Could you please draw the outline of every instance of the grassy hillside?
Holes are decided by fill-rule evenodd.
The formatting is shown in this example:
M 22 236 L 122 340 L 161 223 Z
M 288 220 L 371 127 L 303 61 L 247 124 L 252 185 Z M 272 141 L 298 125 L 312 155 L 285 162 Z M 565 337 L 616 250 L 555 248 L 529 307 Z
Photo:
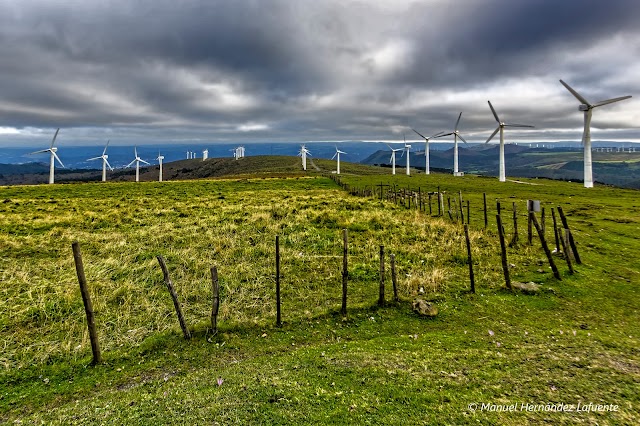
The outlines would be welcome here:
M 640 268 L 635 261 L 640 233 L 638 191 L 598 187 L 588 191 L 576 184 L 538 180 L 500 184 L 496 179 L 480 177 L 360 175 L 362 166 L 343 163 L 343 182 L 354 188 L 383 184 L 429 192 L 439 188 L 455 200 L 460 190 L 470 203 L 472 242 L 477 293 L 469 293 L 465 240 L 461 224 L 383 200 L 352 196 L 314 169 L 306 175 L 281 161 L 275 179 L 249 166 L 240 178 L 157 183 L 120 182 L 3 188 L 0 206 L 1 341 L 0 420 L 7 423 L 204 424 L 328 424 L 483 423 L 633 424 L 640 413 L 640 357 L 637 334 Z M 540 199 L 547 210 L 547 235 L 551 241 L 549 207 L 563 205 L 575 234 L 584 263 L 571 277 L 561 256 L 555 256 L 563 281 L 554 280 L 537 240 L 527 245 L 525 216 L 519 216 L 520 244 L 508 250 L 513 281 L 541 283 L 542 291 L 532 296 L 504 291 L 495 223 L 495 198 L 501 199 L 507 234 L 511 238 L 510 205 L 515 201 L 522 213 L 526 198 Z M 71 242 L 80 241 L 105 363 L 94 367 L 71 252 Z M 586 404 L 618 404 L 615 412 L 481 411 L 481 404 Z M 386 263 L 387 307 L 377 308 L 380 244 L 397 257 L 400 303 L 391 303 L 389 267 Z M 155 255 L 164 255 L 194 338 L 183 340 Z M 342 228 L 349 230 L 349 313 L 346 319 L 340 315 Z M 274 236 L 281 237 L 283 328 L 275 327 Z M 211 295 L 209 269 L 214 264 L 220 271 L 221 301 L 218 336 L 210 332 Z M 424 319 L 411 312 L 410 303 L 417 295 L 432 301 L 441 313 L 434 319 Z M 482 193 L 486 191 L 490 210 L 489 230 L 483 229 Z M 320 170 L 330 170 L 334 162 L 315 161 Z

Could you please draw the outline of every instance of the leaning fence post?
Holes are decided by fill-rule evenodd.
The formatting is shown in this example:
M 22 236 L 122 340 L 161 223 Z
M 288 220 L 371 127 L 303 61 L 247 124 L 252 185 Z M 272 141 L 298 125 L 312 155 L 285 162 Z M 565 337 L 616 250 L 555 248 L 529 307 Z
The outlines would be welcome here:
M 562 245 L 562 250 L 564 254 L 565 260 L 566 260 L 569 271 L 569 273 L 573 275 L 574 271 L 571 259 L 571 255 L 566 246 L 565 239 L 561 237 L 560 241 Z M 558 230 L 556 228 L 556 235 L 558 234 Z
M 384 271 L 384 246 L 380 244 L 380 274 L 379 293 L 378 306 L 383 307 L 385 303 L 385 294 Z
M 564 214 L 562 207 L 558 206 L 558 212 L 560 216 L 563 226 L 565 230 L 569 230 L 569 244 L 575 258 L 577 265 L 582 263 L 572 234 L 568 225 L 567 220 Z
M 211 321 L 212 329 L 214 337 L 218 333 L 217 324 L 217 318 L 219 310 L 219 284 L 217 267 L 213 266 L 210 270 L 211 272 L 212 288 L 213 300 L 212 304 Z
M 503 228 L 500 214 L 496 215 L 497 224 L 499 235 L 501 250 L 501 255 L 503 272 L 506 286 L 508 289 L 512 290 L 509 272 L 509 267 L 507 259 L 507 254 L 504 236 L 504 230 Z
M 191 335 L 186 325 L 182 311 L 178 299 L 177 294 L 170 279 L 168 270 L 165 262 L 162 256 L 158 255 L 157 258 L 163 273 L 165 283 L 171 295 L 181 328 L 185 339 L 190 339 Z
M 391 275 L 393 288 L 394 296 L 394 301 L 397 302 L 399 301 L 398 293 L 397 288 L 397 278 L 396 271 L 395 258 L 395 254 L 391 254 L 390 257 Z
M 276 272 L 276 296 L 277 312 L 276 324 L 278 327 L 282 327 L 281 314 L 281 308 L 280 285 L 280 263 L 279 240 L 279 235 L 276 235 L 275 243 L 275 247 L 276 253 L 275 252 Z
M 541 242 L 542 247 L 547 257 L 553 272 L 555 278 L 561 281 L 561 277 L 552 256 L 547 244 L 544 234 L 541 227 L 538 222 L 535 214 L 532 209 L 529 213 L 530 220 L 535 227 Z
M 343 229 L 343 260 L 342 283 L 342 301 L 341 314 L 346 317 L 347 313 L 347 290 L 348 268 L 348 262 L 347 258 L 348 252 L 348 236 L 347 229 Z
M 471 293 L 475 293 L 475 283 L 474 278 L 473 265 L 471 249 L 469 234 L 468 229 L 468 224 L 465 224 L 464 227 L 466 242 L 467 251 L 469 267 L 470 281 L 470 289 Z
M 92 304 L 87 285 L 80 248 L 78 242 L 73 242 L 72 247 L 76 270 L 86 315 L 88 328 L 92 350 L 93 357 L 92 364 L 95 365 L 101 363 L 101 355 L 95 324 L 95 319 Z

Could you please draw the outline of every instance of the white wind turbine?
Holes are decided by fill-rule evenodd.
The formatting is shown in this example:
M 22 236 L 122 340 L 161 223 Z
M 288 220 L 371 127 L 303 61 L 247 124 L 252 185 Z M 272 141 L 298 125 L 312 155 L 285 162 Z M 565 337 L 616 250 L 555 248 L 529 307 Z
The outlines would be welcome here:
M 414 132 L 424 139 L 425 139 L 425 174 L 430 174 L 430 156 L 429 143 L 430 139 L 439 137 L 444 136 L 442 131 L 435 134 L 429 137 L 424 136 L 414 129 L 412 129 Z
M 88 159 L 87 161 L 91 161 L 101 159 L 102 161 L 102 181 L 105 182 L 106 180 L 106 170 L 108 166 L 111 171 L 113 171 L 113 169 L 110 165 L 108 161 L 108 155 L 106 154 L 107 148 L 109 144 L 109 139 L 105 147 L 101 156 Z
M 149 163 L 145 161 L 140 158 L 137 152 L 137 147 L 134 147 L 135 159 L 125 167 L 129 167 L 134 163 L 136 163 L 136 177 L 135 181 L 139 183 L 139 170 L 140 164 L 141 162 L 150 165 Z
M 506 182 L 505 164 L 504 149 L 504 128 L 507 127 L 531 128 L 535 127 L 531 125 L 515 124 L 507 124 L 501 121 L 498 116 L 490 101 L 488 101 L 491 110 L 498 124 L 498 126 L 485 143 L 487 143 L 500 131 L 499 161 L 499 182 Z
M 437 137 L 443 137 L 445 136 L 454 135 L 454 170 L 453 172 L 454 176 L 461 176 L 458 169 L 458 137 L 466 144 L 466 140 L 459 134 L 458 126 L 461 118 L 462 113 L 461 111 L 454 127 L 454 131 L 449 133 L 443 134 Z
M 584 152 L 584 187 L 589 188 L 593 187 L 592 165 L 590 127 L 593 107 L 594 108 L 630 98 L 632 97 L 629 95 L 596 102 L 595 104 L 591 104 L 582 96 L 562 80 L 559 80 L 562 85 L 578 99 L 581 103 L 578 108 L 579 110 L 584 112 L 584 128 L 582 141 Z
M 348 153 L 339 150 L 336 145 L 336 152 L 334 155 L 331 159 L 333 159 L 337 157 L 337 169 L 336 174 L 340 174 L 340 154 L 346 154 Z
M 399 151 L 403 151 L 404 149 L 405 148 L 400 148 L 394 149 L 387 145 L 391 151 L 391 156 L 390 160 L 392 164 L 392 175 L 395 175 L 396 173 L 396 152 Z
M 54 159 L 57 160 L 62 167 L 65 168 L 64 164 L 60 160 L 56 153 L 57 149 L 54 145 L 56 139 L 59 131 L 59 127 L 55 133 L 53 138 L 49 149 L 39 150 L 30 154 L 35 154 L 49 152 L 50 154 L 50 165 L 49 184 L 54 184 L 54 177 L 55 163 Z
M 406 175 L 410 176 L 410 153 L 411 145 L 406 143 L 406 138 L 403 134 L 404 144 L 404 149 L 402 154 L 403 156 L 405 152 L 405 150 L 407 155 L 406 160 Z
M 160 151 L 157 159 L 159 163 L 159 182 L 162 182 L 163 180 L 163 161 L 165 157 L 160 154 Z
M 310 151 L 304 146 L 306 145 L 301 145 L 301 148 L 298 154 L 298 156 L 300 156 L 302 160 L 302 166 L 304 171 L 308 170 L 307 169 L 307 156 L 311 157 Z

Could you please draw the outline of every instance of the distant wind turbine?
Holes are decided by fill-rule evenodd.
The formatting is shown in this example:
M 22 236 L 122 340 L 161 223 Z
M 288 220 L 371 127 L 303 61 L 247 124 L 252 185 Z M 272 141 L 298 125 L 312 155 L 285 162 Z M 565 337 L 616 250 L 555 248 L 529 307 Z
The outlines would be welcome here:
M 577 99 L 582 103 L 578 106 L 579 111 L 584 111 L 584 126 L 582 142 L 584 153 L 584 188 L 593 188 L 592 163 L 590 127 L 593 107 L 594 108 L 630 98 L 632 97 L 629 95 L 596 102 L 595 104 L 591 104 L 582 96 L 562 80 L 559 80 L 562 85 Z
M 51 143 L 50 148 L 33 152 L 31 154 L 45 153 L 48 152 L 50 153 L 50 165 L 49 184 L 54 184 L 54 177 L 55 163 L 54 159 L 57 160 L 62 167 L 65 168 L 64 164 L 60 160 L 56 153 L 57 149 L 54 145 L 59 131 L 59 127 L 55 133 Z
M 140 158 L 137 152 L 137 147 L 134 147 L 135 159 L 125 167 L 129 167 L 134 163 L 136 163 L 136 182 L 139 182 L 139 170 L 140 164 L 141 162 L 150 165 L 149 163 L 145 161 Z
M 406 138 L 404 134 L 403 133 L 404 145 L 404 150 L 402 154 L 403 156 L 404 154 L 405 150 L 407 155 L 406 160 L 406 175 L 410 176 L 410 153 L 411 145 L 406 143 Z
M 395 175 L 396 173 L 396 152 L 399 151 L 403 151 L 404 148 L 400 148 L 394 149 L 387 145 L 391 151 L 391 156 L 390 160 L 392 164 L 392 175 Z
M 442 137 L 452 135 L 454 135 L 454 170 L 453 172 L 454 176 L 462 176 L 458 169 L 458 137 L 466 144 L 466 140 L 459 134 L 458 126 L 461 118 L 462 113 L 461 111 L 454 127 L 454 131 L 449 133 L 443 134 L 437 137 Z
M 341 151 L 336 147 L 336 152 L 332 158 L 331 158 L 332 160 L 337 157 L 337 169 L 336 174 L 340 174 L 340 154 L 346 154 L 346 152 Z
M 298 156 L 300 156 L 302 160 L 302 166 L 304 171 L 308 170 L 307 169 L 307 156 L 311 157 L 310 151 L 304 146 L 306 145 L 301 145 L 301 148 L 298 154 Z
M 108 156 L 106 153 L 110 140 L 109 142 L 109 139 L 105 147 L 101 156 L 88 159 L 87 161 L 99 160 L 100 158 L 102 161 L 102 181 L 105 182 L 106 180 L 106 170 L 108 166 L 111 171 L 113 171 L 113 169 L 110 165 L 108 161 Z
M 506 182 L 505 164 L 504 149 L 504 128 L 507 127 L 531 128 L 535 127 L 531 125 L 515 124 L 507 124 L 501 121 L 498 116 L 490 101 L 488 101 L 491 110 L 498 124 L 498 126 L 485 143 L 487 143 L 500 131 L 499 161 L 499 182 Z
M 165 157 L 160 154 L 160 151 L 157 159 L 159 163 L 159 182 L 162 182 L 163 180 L 163 161 Z
M 430 139 L 437 138 L 443 136 L 444 136 L 442 131 L 435 134 L 429 137 L 424 136 L 414 129 L 412 129 L 414 132 L 424 139 L 425 139 L 425 174 L 430 174 L 430 156 L 429 143 Z

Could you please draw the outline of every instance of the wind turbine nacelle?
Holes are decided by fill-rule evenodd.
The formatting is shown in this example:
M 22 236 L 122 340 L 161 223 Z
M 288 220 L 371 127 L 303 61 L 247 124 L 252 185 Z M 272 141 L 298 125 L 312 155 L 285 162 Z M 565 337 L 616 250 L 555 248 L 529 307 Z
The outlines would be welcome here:
M 411 145 L 405 145 L 406 150 L 407 149 L 411 149 Z
M 103 154 L 103 157 L 105 160 L 108 159 L 109 156 L 105 154 L 104 156 Z
M 584 112 L 589 110 L 589 106 L 585 104 L 582 104 L 578 107 L 579 111 L 583 111 Z

